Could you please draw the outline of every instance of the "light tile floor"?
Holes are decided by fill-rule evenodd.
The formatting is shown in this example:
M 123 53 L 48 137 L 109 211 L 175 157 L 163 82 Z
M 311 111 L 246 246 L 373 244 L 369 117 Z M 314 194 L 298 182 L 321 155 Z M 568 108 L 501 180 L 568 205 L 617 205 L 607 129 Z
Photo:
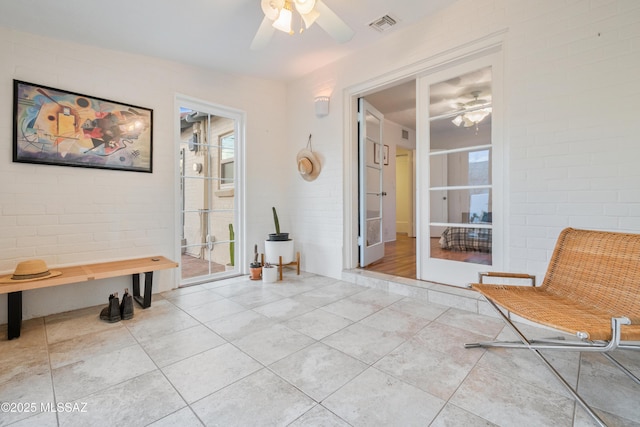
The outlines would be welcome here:
M 399 284 L 386 281 L 383 288 L 398 289 L 400 293 L 309 274 L 288 275 L 282 283 L 266 284 L 241 277 L 154 295 L 151 309 L 136 309 L 134 319 L 111 324 L 98 320 L 101 306 L 25 321 L 20 339 L 0 342 L 0 402 L 13 402 L 16 412 L 0 412 L 0 426 L 199 426 L 203 425 L 236 426 L 590 426 L 595 424 L 529 351 L 498 349 L 464 349 L 463 343 L 511 336 L 499 319 L 418 298 L 403 295 Z M 611 367 L 599 354 L 546 353 L 555 365 L 612 426 L 640 426 L 640 387 Z M 619 357 L 640 375 L 640 352 L 619 351 Z M 549 337 L 549 332 L 523 325 L 532 334 Z M 468 298 L 467 291 L 452 289 L 452 296 Z M 469 306 L 478 307 L 477 296 L 470 297 Z M 432 299 L 445 301 L 447 297 L 435 292 Z M 50 410 L 60 404 L 60 412 Z M 6 337 L 6 325 L 0 331 Z

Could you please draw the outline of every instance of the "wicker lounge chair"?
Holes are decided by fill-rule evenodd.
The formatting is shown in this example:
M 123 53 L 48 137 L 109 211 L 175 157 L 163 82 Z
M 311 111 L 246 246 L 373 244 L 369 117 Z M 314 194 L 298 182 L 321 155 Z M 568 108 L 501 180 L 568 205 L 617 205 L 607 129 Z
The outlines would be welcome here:
M 465 347 L 494 347 L 523 348 L 531 350 L 539 357 L 596 422 L 602 426 L 606 425 L 590 406 L 579 396 L 577 392 L 555 369 L 539 351 L 553 349 L 592 352 L 600 352 L 639 385 L 640 379 L 611 356 L 610 352 L 615 349 L 640 350 L 640 235 L 566 228 L 559 236 L 543 282 L 539 287 L 535 287 L 535 279 L 528 275 L 491 272 L 480 274 L 479 282 L 470 286 L 482 294 L 522 342 L 497 341 L 466 344 Z M 573 334 L 580 339 L 574 341 L 558 339 L 542 340 L 529 340 L 511 321 L 511 313 L 542 325 Z M 532 286 L 521 286 L 481 283 L 489 277 L 532 279 Z

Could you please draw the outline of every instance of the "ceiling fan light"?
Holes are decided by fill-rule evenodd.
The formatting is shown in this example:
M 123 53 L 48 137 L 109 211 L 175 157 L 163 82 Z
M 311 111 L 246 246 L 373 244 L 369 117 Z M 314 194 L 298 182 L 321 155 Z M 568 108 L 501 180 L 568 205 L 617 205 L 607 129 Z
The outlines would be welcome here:
M 452 123 L 459 127 L 463 122 L 463 118 L 462 115 L 457 115 L 452 121 Z
M 472 124 L 476 124 L 480 122 L 486 118 L 491 112 L 491 108 L 484 108 L 486 109 L 482 109 L 465 113 L 465 118 L 469 120 Z
M 262 9 L 265 15 L 251 44 L 251 50 L 258 50 L 269 41 L 274 29 L 293 35 L 292 25 L 293 13 L 294 8 L 301 17 L 305 24 L 305 29 L 317 22 L 319 26 L 339 43 L 345 43 L 352 39 L 355 33 L 347 24 L 320 0 L 260 0 Z M 302 24 L 299 32 L 303 32 Z
M 261 6 L 262 10 L 266 17 L 271 20 L 274 21 L 279 17 L 280 11 L 285 5 L 285 0 L 261 0 Z
M 295 7 L 298 12 L 302 15 L 308 14 L 309 13 L 314 9 L 316 0 L 294 0 Z
M 292 12 L 290 8 L 287 8 L 288 4 L 280 11 L 279 17 L 273 22 L 273 27 L 288 34 L 292 32 L 291 28 L 292 16 Z

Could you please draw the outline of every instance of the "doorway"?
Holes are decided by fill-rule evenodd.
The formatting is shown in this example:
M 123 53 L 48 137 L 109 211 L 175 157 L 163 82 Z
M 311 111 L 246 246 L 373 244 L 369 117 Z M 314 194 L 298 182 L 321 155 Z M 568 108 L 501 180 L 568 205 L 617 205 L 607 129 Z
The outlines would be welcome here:
M 415 149 L 409 149 L 397 144 L 395 148 L 395 155 L 391 162 L 395 161 L 395 174 L 391 173 L 395 180 L 392 188 L 395 192 L 395 199 L 388 210 L 394 214 L 395 222 L 395 234 L 394 239 L 385 242 L 385 251 L 384 256 L 381 260 L 366 267 L 367 270 L 391 275 L 404 278 L 416 279 L 416 260 L 415 215 Z
M 415 202 L 415 164 L 414 160 L 416 144 L 416 79 L 412 79 L 366 95 L 362 98 L 381 112 L 383 118 L 383 137 L 380 146 L 383 151 L 381 167 L 383 173 L 382 198 L 383 223 L 381 233 L 384 245 L 384 254 L 381 258 L 370 264 L 365 264 L 364 269 L 406 278 L 416 278 Z
M 179 241 L 180 253 L 181 286 L 192 285 L 240 274 L 239 263 L 243 238 L 241 195 L 242 189 L 242 160 L 243 116 L 235 111 L 193 100 L 178 98 L 180 134 L 176 142 L 179 155 L 178 179 L 180 207 Z
M 396 78 L 384 77 L 352 88 L 347 92 L 350 96 L 348 113 L 349 125 L 345 130 L 346 139 L 352 141 L 352 146 L 345 146 L 345 158 L 348 165 L 345 186 L 345 239 L 357 235 L 358 204 L 352 198 L 358 199 L 358 188 L 357 175 L 352 168 L 357 164 L 357 132 L 355 124 L 358 97 L 366 97 L 411 80 L 417 81 L 415 92 L 418 96 L 414 103 L 417 113 L 415 164 L 416 170 L 415 191 L 415 259 L 417 279 L 462 286 L 475 279 L 479 270 L 503 268 L 504 228 L 503 197 L 504 191 L 502 151 L 502 135 L 500 129 L 501 99 L 500 84 L 495 84 L 502 81 L 501 58 L 501 33 L 474 43 L 403 71 L 405 75 L 395 74 Z M 490 160 L 484 161 L 484 153 L 465 154 L 467 163 L 483 163 L 489 167 L 491 182 L 477 185 L 469 183 L 463 185 L 458 189 L 448 183 L 443 187 L 430 187 L 431 159 L 436 156 L 430 151 L 430 85 L 439 82 L 457 83 L 455 77 L 487 66 L 492 68 L 492 96 Z M 438 232 L 429 227 L 447 227 L 452 224 L 463 224 L 462 228 L 491 229 L 492 238 L 490 263 L 470 252 L 443 251 L 437 236 Z M 460 220 L 450 221 L 447 213 L 447 221 L 439 222 L 431 219 L 431 207 L 435 206 L 430 194 L 441 190 L 457 191 L 468 196 L 461 198 L 468 200 L 469 210 L 462 211 L 457 207 L 446 206 L 453 212 L 459 211 Z M 358 246 L 352 246 L 356 239 L 346 241 L 345 268 L 357 267 Z M 463 213 L 471 210 L 473 204 L 474 210 L 479 209 L 476 216 L 469 212 L 470 222 L 463 222 Z M 439 265 L 426 264 L 425 260 L 437 259 Z M 462 151 L 482 151 L 479 145 L 471 150 L 463 147 Z M 439 80 L 429 80 L 427 76 L 437 76 Z M 390 147 L 390 156 L 394 158 L 395 150 Z M 472 102 L 476 97 L 471 93 L 471 99 L 465 102 Z M 382 106 L 373 102 L 378 109 L 385 110 Z M 466 92 L 466 88 L 459 88 L 460 92 Z M 450 161 L 443 162 L 450 168 Z M 483 186 L 491 187 L 488 192 Z

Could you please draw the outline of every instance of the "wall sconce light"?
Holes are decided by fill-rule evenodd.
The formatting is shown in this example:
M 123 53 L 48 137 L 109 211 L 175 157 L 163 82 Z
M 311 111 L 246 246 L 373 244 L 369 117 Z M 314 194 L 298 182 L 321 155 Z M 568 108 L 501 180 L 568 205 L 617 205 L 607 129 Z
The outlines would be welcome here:
M 323 117 L 328 115 L 329 113 L 329 103 L 330 97 L 326 96 L 319 96 L 315 98 L 315 113 L 317 117 Z

